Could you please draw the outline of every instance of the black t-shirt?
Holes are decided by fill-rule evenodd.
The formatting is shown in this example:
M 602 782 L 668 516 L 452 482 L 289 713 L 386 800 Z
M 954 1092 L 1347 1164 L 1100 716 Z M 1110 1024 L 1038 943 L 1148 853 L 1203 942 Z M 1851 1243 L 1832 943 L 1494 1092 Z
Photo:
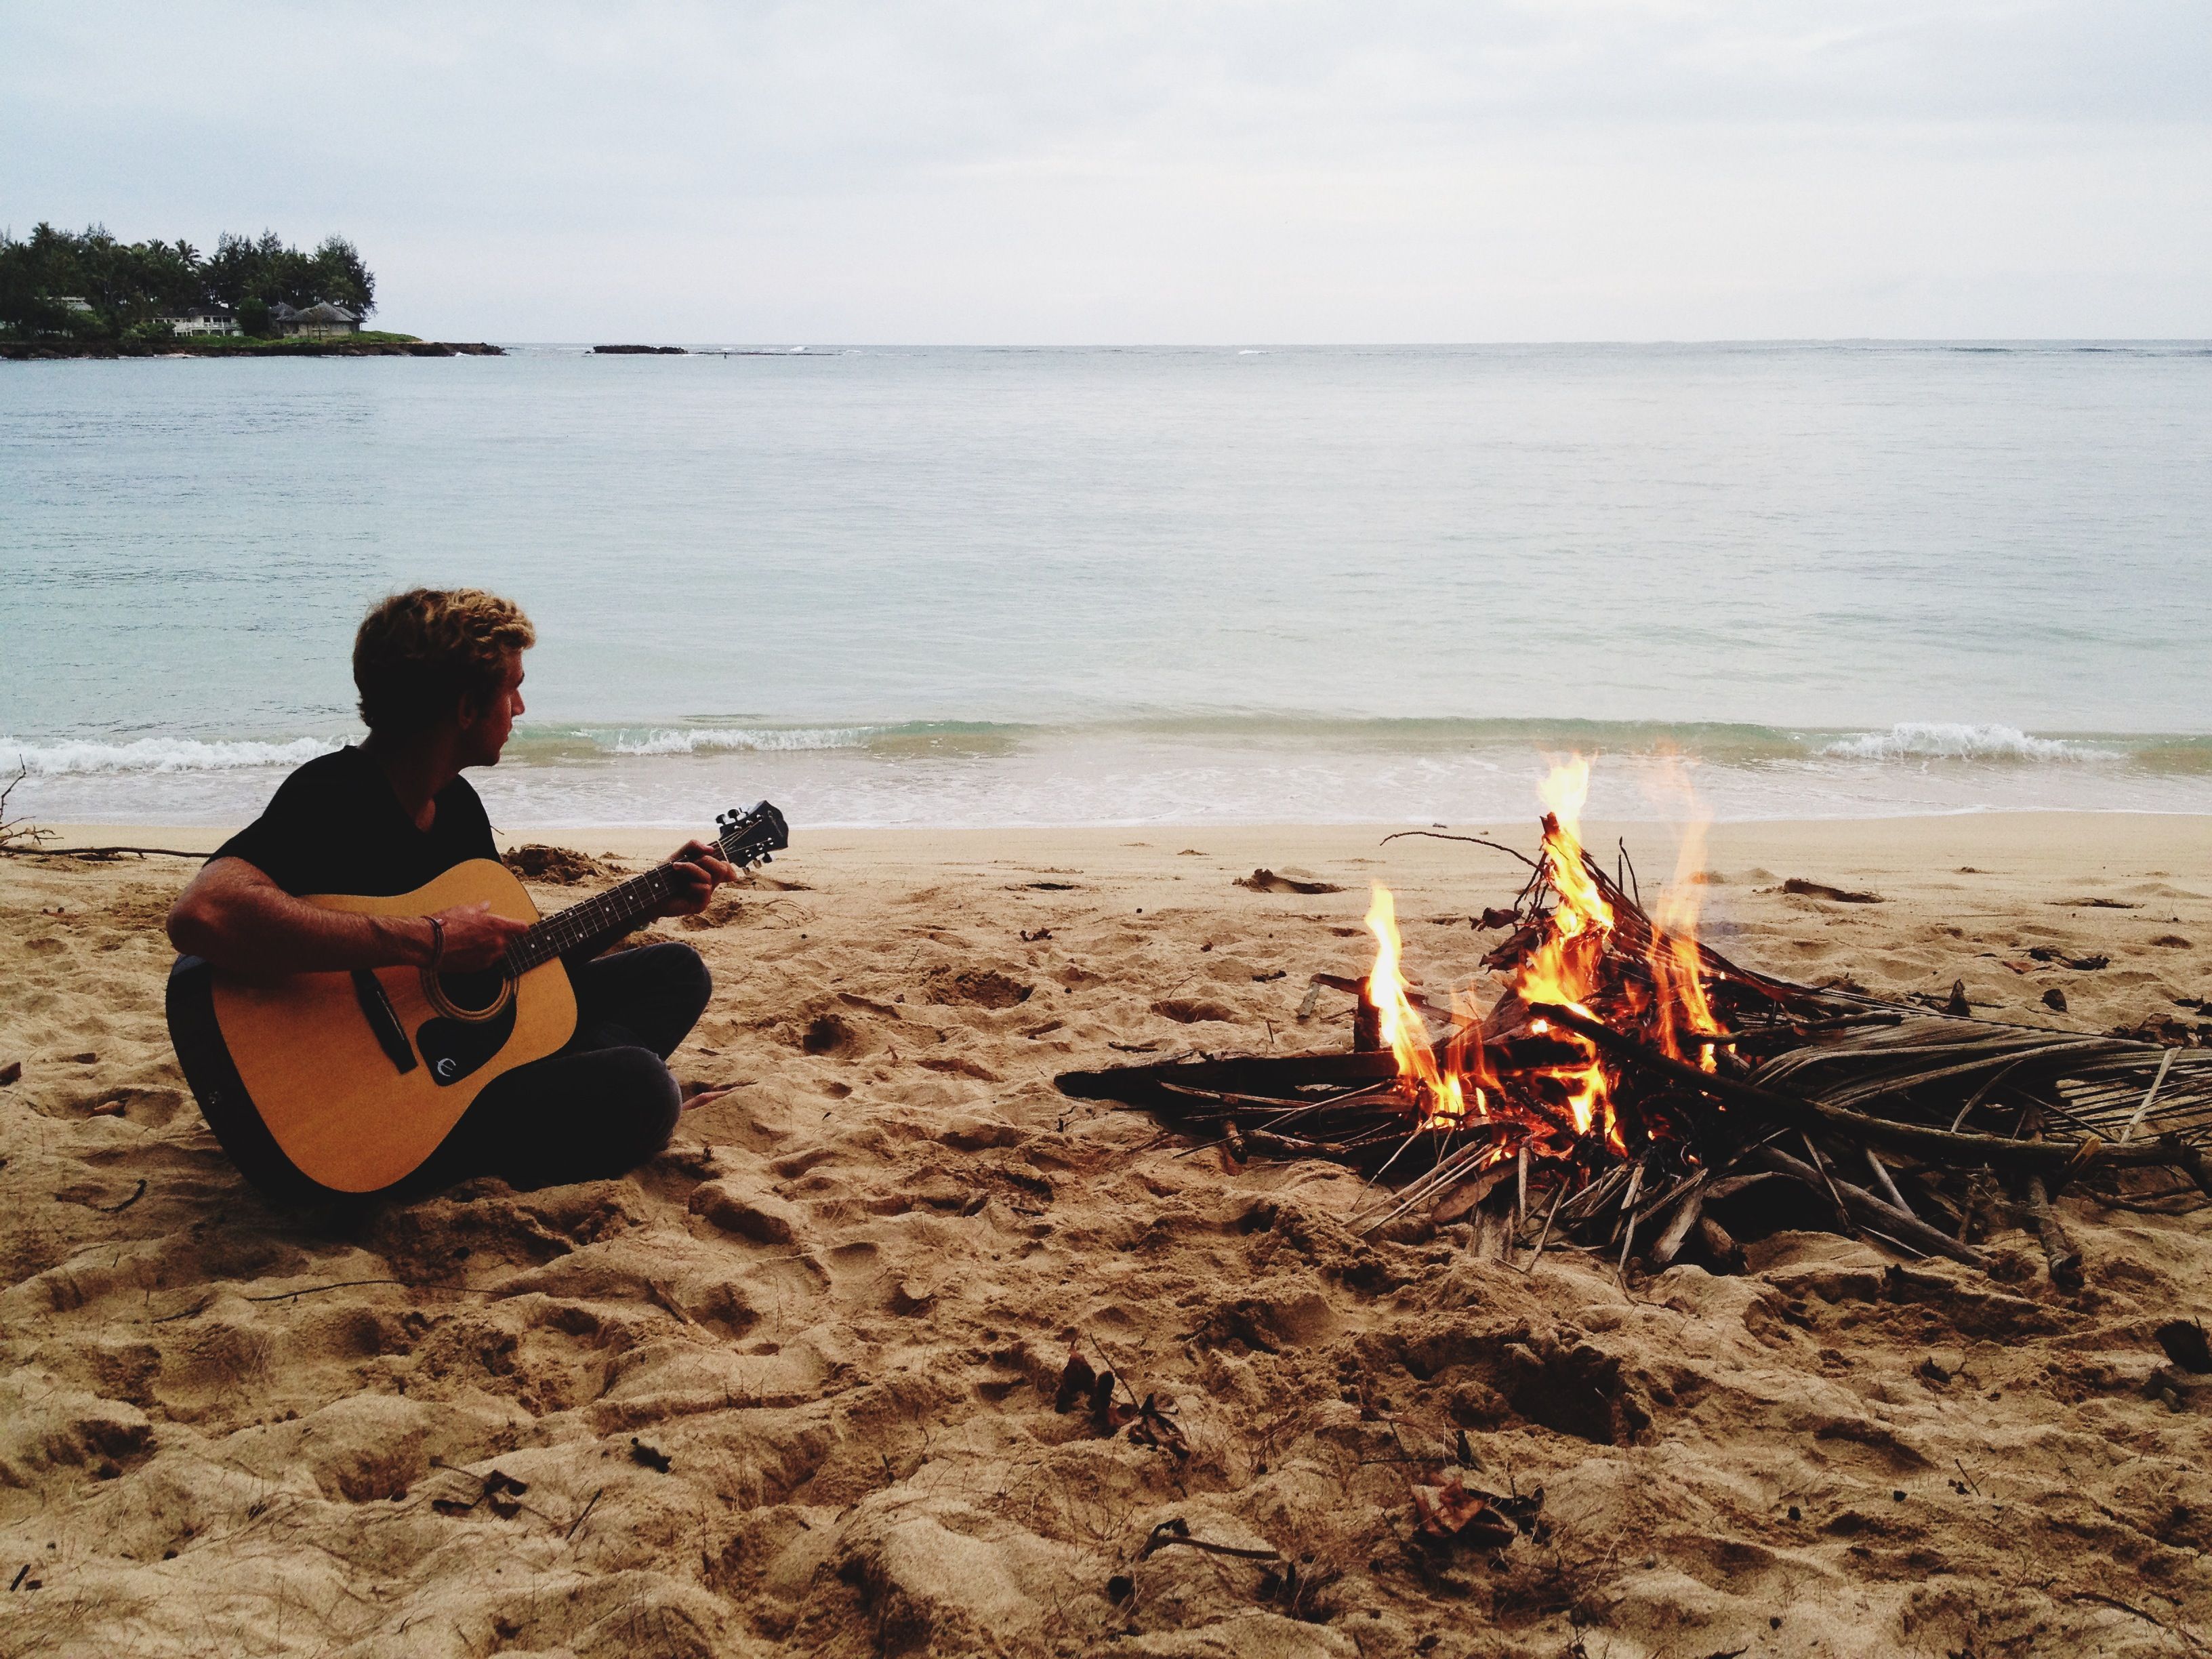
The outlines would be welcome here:
M 498 856 L 483 804 L 468 781 L 457 778 L 437 793 L 432 829 L 420 831 L 404 811 L 381 767 L 358 748 L 349 746 L 303 764 L 281 785 L 259 818 L 219 847 L 214 857 L 237 857 L 254 865 L 288 893 L 392 896 L 416 890 L 463 860 Z

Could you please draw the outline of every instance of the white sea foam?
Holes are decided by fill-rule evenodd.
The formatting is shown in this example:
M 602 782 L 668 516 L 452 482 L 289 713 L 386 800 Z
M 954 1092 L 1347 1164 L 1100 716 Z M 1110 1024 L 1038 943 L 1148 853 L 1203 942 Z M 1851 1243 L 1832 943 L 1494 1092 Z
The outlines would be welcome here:
M 1956 759 L 1960 760 L 2056 762 L 2109 761 L 2123 757 L 2112 749 L 2072 740 L 2034 737 L 2008 725 L 1906 722 L 1895 725 L 1887 732 L 1863 732 L 1828 744 L 1818 752 L 1828 757 L 1872 760 Z
M 843 727 L 761 728 L 669 728 L 653 731 L 641 738 L 620 738 L 612 744 L 612 753 L 626 756 L 660 756 L 727 751 L 777 752 L 848 749 L 864 746 L 880 727 Z
M 0 763 L 15 757 L 32 776 L 151 773 L 166 774 L 295 766 L 340 746 L 334 740 L 304 737 L 283 742 L 149 738 L 118 744 L 76 739 L 40 745 L 0 739 Z

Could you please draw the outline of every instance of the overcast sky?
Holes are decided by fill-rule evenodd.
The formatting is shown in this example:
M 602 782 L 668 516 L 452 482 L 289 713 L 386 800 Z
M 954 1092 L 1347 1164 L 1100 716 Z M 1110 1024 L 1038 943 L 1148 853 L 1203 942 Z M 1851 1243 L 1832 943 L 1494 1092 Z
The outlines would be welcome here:
M 21 235 L 40 220 L 212 245 L 219 229 L 353 237 L 380 277 L 380 324 L 443 338 L 799 342 L 1276 342 L 1925 337 L 2212 337 L 2212 7 L 2203 0 L 1460 0 L 1455 3 L 1053 0 L 951 3 L 318 5 L 27 3 L 0 3 L 0 223 Z

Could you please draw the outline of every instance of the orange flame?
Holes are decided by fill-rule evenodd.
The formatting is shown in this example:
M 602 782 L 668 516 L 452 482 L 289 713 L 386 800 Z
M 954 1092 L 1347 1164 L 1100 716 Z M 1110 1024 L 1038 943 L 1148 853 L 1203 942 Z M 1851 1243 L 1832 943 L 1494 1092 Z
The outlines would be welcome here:
M 1589 763 L 1577 755 L 1555 765 L 1539 791 L 1547 807 L 1542 850 L 1546 875 L 1559 901 L 1543 941 L 1522 963 L 1510 987 L 1526 1002 L 1562 1005 L 1588 1015 L 1583 1001 L 1597 981 L 1598 968 L 1616 924 L 1614 914 L 1584 865 L 1577 824 L 1589 789 Z M 1576 1034 L 1562 1031 L 1556 1035 L 1587 1050 L 1586 1060 L 1552 1073 L 1566 1086 L 1567 1103 L 1577 1132 L 1586 1133 L 1601 1121 L 1607 1141 L 1618 1151 L 1626 1151 L 1615 1123 L 1607 1078 L 1593 1043 Z
M 1395 921 L 1395 900 L 1389 889 L 1377 883 L 1365 922 L 1377 939 L 1376 957 L 1368 980 L 1367 1000 L 1378 1010 L 1380 1035 L 1394 1053 L 1401 1081 L 1410 1083 L 1423 1108 L 1422 1127 L 1454 1127 L 1465 1120 L 1469 1109 L 1468 1091 L 1457 1068 L 1449 1071 L 1438 1066 L 1425 1021 L 1411 1002 L 1401 968 L 1402 942 Z M 1479 1115 L 1486 1111 L 1486 1099 L 1480 1086 L 1472 1087 L 1472 1107 Z
M 1689 813 L 1674 877 L 1651 915 L 1653 936 L 1648 955 L 1657 996 L 1656 1036 L 1663 1053 L 1711 1072 L 1717 1069 L 1714 1044 L 1684 1042 L 1686 1034 L 1716 1034 L 1724 1030 L 1714 1014 L 1705 983 L 1704 969 L 1697 942 L 1706 823 L 1686 775 L 1677 769 L 1667 780 L 1682 795 Z
M 1523 1004 L 1563 1006 L 1586 1018 L 1599 1018 L 1589 1005 L 1604 988 L 1608 1016 L 1650 1014 L 1659 1046 L 1671 1056 L 1716 1069 L 1716 1044 L 1686 1039 L 1723 1031 L 1712 1009 L 1697 939 L 1698 873 L 1704 857 L 1704 822 L 1685 775 L 1669 775 L 1669 781 L 1687 798 L 1689 822 L 1674 876 L 1654 915 L 1646 952 L 1657 1001 L 1649 1009 L 1634 987 L 1605 978 L 1607 958 L 1621 926 L 1605 886 L 1586 859 L 1578 830 L 1589 786 L 1589 763 L 1578 755 L 1555 765 L 1540 789 L 1545 804 L 1540 875 L 1553 900 L 1537 940 L 1512 971 L 1509 987 Z M 1418 1107 L 1421 1128 L 1450 1128 L 1491 1115 L 1480 1019 L 1471 1000 L 1453 996 L 1450 1035 L 1440 1056 L 1404 973 L 1402 942 L 1391 891 L 1377 883 L 1365 921 L 1376 939 L 1376 953 L 1363 995 L 1395 1060 L 1398 1089 Z M 1565 1061 L 1535 1071 L 1562 1091 L 1577 1134 L 1601 1134 L 1613 1151 L 1625 1156 L 1627 1149 L 1612 1094 L 1612 1082 L 1595 1043 L 1575 1030 L 1554 1030 L 1540 1017 L 1528 1029 L 1555 1038 L 1569 1051 Z M 1502 1141 L 1495 1157 L 1511 1155 Z

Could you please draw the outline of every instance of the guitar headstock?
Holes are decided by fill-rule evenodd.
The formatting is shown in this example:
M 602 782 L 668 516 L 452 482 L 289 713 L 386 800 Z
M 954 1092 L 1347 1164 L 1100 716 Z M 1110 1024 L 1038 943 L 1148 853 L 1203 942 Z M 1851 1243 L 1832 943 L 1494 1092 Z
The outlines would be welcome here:
M 741 868 L 771 861 L 773 853 L 789 846 L 788 827 L 781 812 L 764 799 L 746 809 L 732 808 L 717 817 L 718 842 L 723 858 Z

